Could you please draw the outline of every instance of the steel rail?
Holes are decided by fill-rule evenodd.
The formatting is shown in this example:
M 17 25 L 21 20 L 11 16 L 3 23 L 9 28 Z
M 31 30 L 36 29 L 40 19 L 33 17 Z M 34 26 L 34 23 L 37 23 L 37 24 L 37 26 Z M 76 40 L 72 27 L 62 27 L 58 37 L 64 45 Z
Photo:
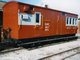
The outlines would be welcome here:
M 43 60 L 47 58 L 55 56 L 63 53 L 75 50 L 79 48 L 80 48 L 80 47 L 75 47 L 77 48 L 68 49 L 70 50 L 63 51 L 59 53 L 48 56 L 41 58 L 38 60 Z M 64 58 L 63 59 L 63 60 L 69 57 L 71 57 L 69 56 Z M 72 55 L 71 56 L 76 55 L 74 54 Z M 79 53 L 80 53 L 80 52 L 79 51 Z
M 23 47 L 17 47 L 19 48 L 14 48 L 8 49 L 1 51 L 0 50 L 0 54 L 3 54 L 15 51 L 23 49 Z

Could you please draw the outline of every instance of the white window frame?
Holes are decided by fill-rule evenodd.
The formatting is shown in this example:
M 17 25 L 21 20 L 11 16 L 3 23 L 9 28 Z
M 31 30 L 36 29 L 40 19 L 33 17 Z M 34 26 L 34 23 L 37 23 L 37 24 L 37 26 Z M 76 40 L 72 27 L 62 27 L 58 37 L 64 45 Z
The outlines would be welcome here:
M 74 19 L 75 20 L 72 16 L 73 20 L 72 21 L 72 26 L 76 26 L 74 25 L 75 23 Z
M 70 17 L 68 17 L 68 26 L 72 25 L 70 23 Z
M 36 25 L 41 25 L 41 13 L 39 12 L 35 12 L 35 23 L 36 21 L 36 14 L 39 14 L 39 23 L 36 23 Z
M 75 18 L 75 26 L 79 25 L 78 24 L 77 22 L 77 18 Z
M 36 25 L 35 22 L 35 15 L 33 13 L 32 16 L 31 21 L 29 22 L 26 21 L 26 22 L 22 20 L 21 16 L 26 14 L 28 13 L 19 13 L 18 16 L 18 25 Z
M 74 26 L 73 21 L 74 23 L 73 19 L 75 18 L 71 17 L 71 26 Z
M 66 26 L 68 26 L 68 22 L 67 24 L 68 20 L 68 17 L 66 17 Z
M 77 18 L 71 17 L 66 17 L 66 26 L 77 26 L 78 25 L 77 20 Z M 71 20 L 71 25 L 70 22 L 70 18 Z M 67 22 L 68 19 L 68 24 Z M 72 23 L 74 22 L 74 24 Z M 74 18 L 74 21 L 73 20 Z

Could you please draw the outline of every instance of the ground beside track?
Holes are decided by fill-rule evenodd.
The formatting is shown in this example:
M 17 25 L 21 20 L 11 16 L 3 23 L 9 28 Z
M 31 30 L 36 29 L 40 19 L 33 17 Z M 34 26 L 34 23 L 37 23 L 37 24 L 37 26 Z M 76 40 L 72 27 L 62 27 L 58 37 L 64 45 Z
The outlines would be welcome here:
M 80 40 L 80 34 L 76 34 L 76 37 L 77 35 Z
M 50 60 L 54 60 L 53 58 L 55 57 L 55 60 L 58 59 L 56 60 L 62 60 L 63 58 L 70 59 L 76 58 L 75 57 L 76 55 L 75 54 L 79 52 L 80 52 L 80 48 L 77 47 L 80 47 L 80 39 L 79 39 L 74 41 L 68 42 L 57 44 L 52 45 L 54 44 L 52 44 L 48 46 L 46 46 L 39 48 L 30 50 L 28 49 L 23 48 L 15 51 L 5 53 L 1 54 L 0 55 L 0 60 L 40 60 L 38 59 L 47 60 L 45 59 Z M 68 51 L 66 50 L 71 50 L 69 51 L 64 54 L 58 54 L 65 51 Z M 69 56 L 69 55 L 74 55 L 70 57 Z M 78 56 L 80 55 L 79 53 Z M 76 49 L 76 50 L 75 51 L 75 49 Z M 56 56 L 54 56 L 54 55 L 55 55 Z M 47 59 L 47 57 L 48 57 L 48 58 Z M 73 58 L 71 58 L 71 57 L 72 57 Z

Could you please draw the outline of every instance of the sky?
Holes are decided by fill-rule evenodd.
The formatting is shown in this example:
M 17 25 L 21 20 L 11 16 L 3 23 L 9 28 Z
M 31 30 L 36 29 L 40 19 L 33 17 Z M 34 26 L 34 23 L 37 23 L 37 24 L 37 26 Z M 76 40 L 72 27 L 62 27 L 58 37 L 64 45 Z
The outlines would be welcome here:
M 74 13 L 79 15 L 80 18 L 80 0 L 16 0 L 18 1 L 30 4 L 35 5 L 41 6 L 45 7 L 43 6 L 48 5 L 48 8 L 59 10 L 63 11 L 68 12 Z

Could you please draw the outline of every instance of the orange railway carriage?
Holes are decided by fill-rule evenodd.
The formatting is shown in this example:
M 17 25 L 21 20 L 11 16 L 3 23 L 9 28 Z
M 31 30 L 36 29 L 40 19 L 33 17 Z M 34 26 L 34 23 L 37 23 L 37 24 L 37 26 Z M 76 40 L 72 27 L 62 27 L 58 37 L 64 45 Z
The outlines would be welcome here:
M 10 28 L 11 29 L 10 38 L 15 39 L 19 41 L 20 40 L 26 40 L 32 38 L 30 39 L 35 38 L 39 38 L 48 37 L 52 37 L 56 36 L 54 37 L 60 36 L 58 37 L 62 36 L 60 37 L 65 36 L 65 37 L 68 36 L 72 36 L 76 34 L 77 32 L 77 19 L 78 15 L 71 13 L 69 13 L 65 12 L 52 9 L 50 9 L 46 7 L 41 7 L 32 5 L 19 2 L 8 2 L 3 8 L 3 27 L 6 31 L 7 28 Z

